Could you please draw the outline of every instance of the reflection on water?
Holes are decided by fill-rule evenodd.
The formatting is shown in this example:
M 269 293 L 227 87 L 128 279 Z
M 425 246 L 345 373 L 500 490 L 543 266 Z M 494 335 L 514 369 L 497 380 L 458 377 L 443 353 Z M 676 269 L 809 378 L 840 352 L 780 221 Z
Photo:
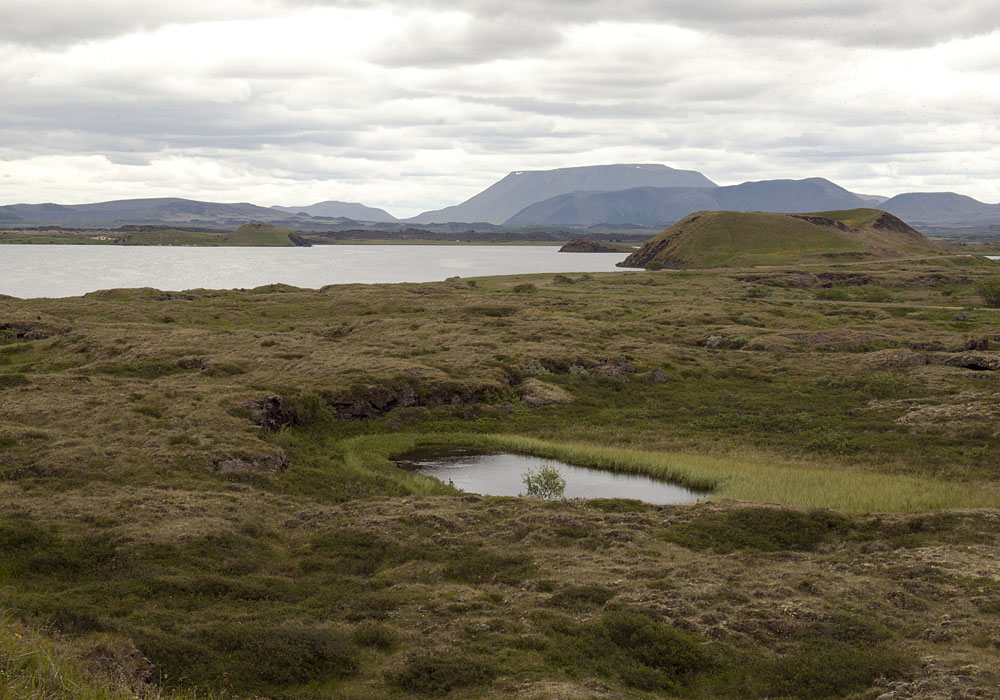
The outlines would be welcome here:
M 566 481 L 565 498 L 617 498 L 636 499 L 655 504 L 672 504 L 693 502 L 706 496 L 707 492 L 699 492 L 648 476 L 618 473 L 570 465 L 550 459 L 505 453 L 487 454 L 449 448 L 425 448 L 396 457 L 395 463 L 402 468 L 433 477 L 467 492 L 503 496 L 518 496 L 526 491 L 522 476 L 530 470 L 537 471 L 543 464 L 555 467 Z

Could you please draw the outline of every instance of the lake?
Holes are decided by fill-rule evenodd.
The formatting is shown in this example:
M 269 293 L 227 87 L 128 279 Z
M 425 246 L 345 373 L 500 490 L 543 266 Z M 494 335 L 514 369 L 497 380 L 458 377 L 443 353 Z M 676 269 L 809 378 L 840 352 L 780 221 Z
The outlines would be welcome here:
M 101 289 L 147 287 L 173 291 L 197 288 L 223 289 L 249 288 L 278 282 L 312 289 L 331 284 L 364 283 L 429 282 L 456 276 L 467 277 L 539 273 L 570 273 L 620 271 L 615 266 L 627 253 L 559 253 L 557 246 L 383 245 L 339 245 L 304 248 L 222 247 L 215 248 L 82 245 L 0 245 L 0 293 L 23 298 L 76 296 Z
M 707 496 L 706 492 L 694 491 L 678 485 L 643 475 L 621 473 L 576 466 L 545 458 L 505 453 L 484 454 L 473 451 L 451 448 L 425 448 L 396 457 L 394 461 L 399 467 L 435 478 L 470 493 L 501 496 L 518 496 L 525 492 L 524 474 L 530 470 L 537 472 L 542 465 L 549 465 L 557 469 L 566 482 L 564 498 L 616 498 L 635 499 L 656 504 L 690 503 Z

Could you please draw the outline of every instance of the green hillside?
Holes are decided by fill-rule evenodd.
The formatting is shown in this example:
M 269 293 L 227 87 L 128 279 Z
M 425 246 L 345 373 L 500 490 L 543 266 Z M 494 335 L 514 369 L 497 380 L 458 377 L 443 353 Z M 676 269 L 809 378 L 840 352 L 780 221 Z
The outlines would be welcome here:
M 814 214 L 796 214 L 720 211 L 695 213 L 683 219 L 651 239 L 621 264 L 626 267 L 644 267 L 652 263 L 672 267 L 711 267 L 776 265 L 810 261 L 861 260 L 915 254 L 936 253 L 936 245 L 895 217 L 875 209 L 856 209 Z
M 120 241 L 122 245 L 147 246 L 217 246 L 223 243 L 224 234 L 165 229 L 163 230 L 130 232 L 121 237 Z
M 250 223 L 240 227 L 222 239 L 221 245 L 232 246 L 293 246 L 294 244 L 288 236 L 294 232 L 289 229 L 283 227 L 259 223 Z

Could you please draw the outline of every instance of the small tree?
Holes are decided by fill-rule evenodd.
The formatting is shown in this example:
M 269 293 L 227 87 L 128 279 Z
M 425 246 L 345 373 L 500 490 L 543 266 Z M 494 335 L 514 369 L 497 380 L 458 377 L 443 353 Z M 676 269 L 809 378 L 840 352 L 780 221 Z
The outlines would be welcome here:
M 976 291 L 980 296 L 987 307 L 1000 308 L 1000 277 L 993 277 L 978 282 L 976 286 Z
M 544 464 L 537 471 L 529 470 L 522 475 L 522 480 L 526 488 L 525 496 L 546 499 L 555 499 L 562 498 L 566 487 L 566 482 L 557 469 L 549 464 Z

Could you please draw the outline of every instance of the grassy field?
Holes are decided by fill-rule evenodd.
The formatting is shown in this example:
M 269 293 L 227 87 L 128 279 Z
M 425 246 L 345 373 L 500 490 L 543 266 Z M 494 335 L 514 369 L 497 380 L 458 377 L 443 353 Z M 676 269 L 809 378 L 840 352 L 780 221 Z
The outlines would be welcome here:
M 70 299 L 0 301 L 0 698 L 424 698 L 751 698 L 1000 697 L 1000 545 L 998 541 L 1000 309 L 983 308 L 974 285 L 1000 271 L 983 258 L 943 257 L 905 262 L 614 274 L 520 276 L 384 286 L 348 285 L 309 291 L 278 285 L 246 291 L 113 290 Z M 651 474 L 713 491 L 696 505 L 656 506 L 625 500 L 550 501 L 477 496 L 396 468 L 391 456 L 436 443 L 521 452 L 604 469 Z

